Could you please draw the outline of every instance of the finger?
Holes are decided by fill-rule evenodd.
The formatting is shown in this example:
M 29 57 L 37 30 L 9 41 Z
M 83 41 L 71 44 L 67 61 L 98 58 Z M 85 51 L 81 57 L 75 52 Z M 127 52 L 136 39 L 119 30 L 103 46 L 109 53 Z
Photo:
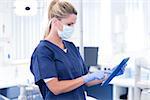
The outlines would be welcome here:
M 106 74 L 105 73 L 103 81 L 108 79 L 108 76 L 110 75 Z

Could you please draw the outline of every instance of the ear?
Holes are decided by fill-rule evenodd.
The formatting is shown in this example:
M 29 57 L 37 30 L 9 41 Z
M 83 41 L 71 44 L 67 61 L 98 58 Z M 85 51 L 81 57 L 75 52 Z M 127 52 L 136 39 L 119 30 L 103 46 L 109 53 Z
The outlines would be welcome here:
M 57 23 L 58 21 L 58 19 L 54 17 L 54 18 L 51 19 L 53 25 Z
M 52 21 L 53 26 L 57 29 L 62 31 L 63 30 L 63 26 L 61 22 L 61 21 L 56 18 L 53 18 Z

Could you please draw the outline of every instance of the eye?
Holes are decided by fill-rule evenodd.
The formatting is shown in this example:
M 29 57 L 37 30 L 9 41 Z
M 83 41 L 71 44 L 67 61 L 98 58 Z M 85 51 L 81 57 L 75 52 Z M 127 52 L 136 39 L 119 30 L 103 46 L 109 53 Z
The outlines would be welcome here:
M 74 23 L 68 23 L 67 26 L 74 26 Z
M 68 26 L 72 26 L 74 24 L 67 24 Z

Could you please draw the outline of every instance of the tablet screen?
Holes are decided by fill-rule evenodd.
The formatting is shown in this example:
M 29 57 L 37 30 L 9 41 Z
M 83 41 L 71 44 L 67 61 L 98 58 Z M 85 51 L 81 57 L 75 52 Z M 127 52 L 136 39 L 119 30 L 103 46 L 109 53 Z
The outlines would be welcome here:
M 112 79 L 116 76 L 121 69 L 127 62 L 129 59 L 129 57 L 125 58 L 124 58 L 114 71 L 108 76 L 107 80 L 103 81 L 103 84 L 102 82 L 101 86 L 107 86 Z

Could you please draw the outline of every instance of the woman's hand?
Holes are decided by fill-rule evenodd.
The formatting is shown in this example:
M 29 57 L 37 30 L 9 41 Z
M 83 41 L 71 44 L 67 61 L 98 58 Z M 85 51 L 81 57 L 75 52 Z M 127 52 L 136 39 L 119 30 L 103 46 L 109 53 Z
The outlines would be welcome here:
M 103 71 L 97 71 L 99 72 L 95 72 L 90 74 L 85 75 L 82 77 L 85 83 L 95 80 L 103 80 L 105 77 L 105 75 Z
M 127 65 L 128 64 L 125 64 L 116 75 L 117 76 L 124 74 L 125 68 Z M 118 66 L 117 64 L 117 66 L 112 69 L 113 70 L 108 70 L 104 71 L 104 73 L 110 75 Z

